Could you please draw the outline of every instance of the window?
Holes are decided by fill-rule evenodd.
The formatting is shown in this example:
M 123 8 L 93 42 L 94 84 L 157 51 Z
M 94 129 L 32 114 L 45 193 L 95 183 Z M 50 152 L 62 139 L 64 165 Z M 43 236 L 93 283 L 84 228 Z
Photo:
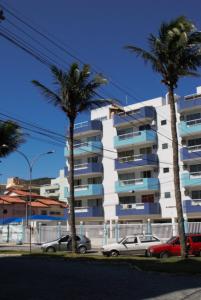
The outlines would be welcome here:
M 169 168 L 163 168 L 163 173 L 169 173 Z
M 68 235 L 64 237 L 63 237 L 59 240 L 60 244 L 62 242 L 67 242 L 69 238 L 69 235 Z
M 123 197 L 120 197 L 119 199 L 119 203 L 122 204 L 131 204 L 136 203 L 135 196 L 127 196 Z
M 82 179 L 74 179 L 74 186 L 78 186 L 82 185 L 81 180 Z
M 201 164 L 197 164 L 195 165 L 191 165 L 190 168 L 190 173 L 194 173 L 201 172 Z
M 82 201 L 80 200 L 75 200 L 75 207 L 82 207 Z
M 151 171 L 149 170 L 147 171 L 145 171 L 141 172 L 141 177 L 144 178 L 151 178 Z
M 133 173 L 127 173 L 125 174 L 119 174 L 119 178 L 120 182 L 122 180 L 134 180 L 135 178 L 135 174 Z
M 53 215 L 61 215 L 61 212 L 57 211 L 50 211 L 50 213 L 48 214 Z
M 94 177 L 92 178 L 88 178 L 88 184 L 101 184 L 102 182 L 102 178 L 100 177 Z
M 169 192 L 165 192 L 164 194 L 165 198 L 171 198 L 171 193 Z
M 161 125 L 166 125 L 167 124 L 167 120 L 161 120 Z
M 196 235 L 198 236 L 192 236 L 191 238 L 194 243 L 201 243 L 201 235 Z
M 131 237 L 127 238 L 124 242 L 126 244 L 130 244 L 137 243 L 137 237 Z
M 201 198 L 201 190 L 196 190 L 198 191 L 192 191 L 192 199 L 195 200 L 200 200 Z
M 87 159 L 88 163 L 97 163 L 98 161 L 98 156 L 92 156 L 94 157 L 90 157 Z
M 141 148 L 140 150 L 140 154 L 151 154 L 152 152 L 152 148 L 151 147 L 147 147 L 145 148 Z
M 151 129 L 151 128 L 150 124 L 147 124 L 139 126 L 139 131 L 142 131 Z
M 168 144 L 167 143 L 163 143 L 165 144 L 162 144 L 162 149 L 167 149 L 168 148 Z
M 201 114 L 199 113 L 193 113 L 195 114 L 186 115 L 186 121 L 189 121 L 199 119 L 201 118 Z

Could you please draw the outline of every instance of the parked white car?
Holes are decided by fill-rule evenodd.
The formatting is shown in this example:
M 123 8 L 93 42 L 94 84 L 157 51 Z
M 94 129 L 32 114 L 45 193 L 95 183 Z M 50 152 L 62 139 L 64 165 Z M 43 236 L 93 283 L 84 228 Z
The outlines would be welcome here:
M 106 256 L 117 256 L 121 254 L 128 255 L 134 254 L 135 255 L 147 255 L 147 250 L 150 246 L 155 245 L 161 244 L 162 242 L 156 237 L 152 235 L 131 235 L 123 238 L 117 243 L 104 245 L 101 249 L 102 254 Z

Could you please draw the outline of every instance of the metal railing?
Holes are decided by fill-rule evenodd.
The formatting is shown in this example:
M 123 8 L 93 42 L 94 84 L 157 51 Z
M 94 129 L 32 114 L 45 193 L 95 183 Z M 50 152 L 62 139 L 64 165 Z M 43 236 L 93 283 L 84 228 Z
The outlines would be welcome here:
M 143 178 L 138 178 L 140 179 L 131 179 L 123 180 L 119 180 L 119 183 L 121 186 L 128 185 L 138 184 L 141 183 L 139 184 L 143 183 Z
M 201 124 L 201 118 L 200 118 L 198 119 L 197 119 L 186 121 L 186 125 L 189 126 L 198 125 L 196 124 Z
M 137 131 L 135 132 L 127 133 L 119 135 L 118 136 L 119 140 L 123 140 L 129 138 L 141 135 L 141 131 Z
M 77 123 L 74 125 L 74 129 L 82 128 L 88 126 L 89 121 L 85 121 L 83 122 Z
M 119 157 L 118 160 L 120 163 L 130 162 L 132 161 L 141 160 L 143 158 L 143 154 L 138 154 L 140 155 L 134 155 L 122 157 Z
M 199 145 L 189 146 L 187 147 L 188 151 L 192 151 L 192 152 L 197 150 L 201 150 L 201 144 L 197 144 Z

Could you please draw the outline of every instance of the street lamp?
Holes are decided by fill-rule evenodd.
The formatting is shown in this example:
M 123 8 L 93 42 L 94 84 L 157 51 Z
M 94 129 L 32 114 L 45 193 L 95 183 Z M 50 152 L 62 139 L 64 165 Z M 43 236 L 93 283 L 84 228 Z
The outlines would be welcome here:
M 19 150 L 14 150 L 18 153 L 26 160 L 29 170 L 29 214 L 28 211 L 27 201 L 26 204 L 26 222 L 27 228 L 29 224 L 28 219 L 28 215 L 29 215 L 31 219 L 31 202 L 32 196 L 31 198 L 32 186 L 32 177 L 33 167 L 35 164 L 40 158 L 42 156 L 50 154 L 52 154 L 56 151 L 51 150 L 46 152 L 41 153 L 38 155 L 34 157 L 30 160 L 23 152 Z M 30 253 L 31 251 L 31 221 L 30 223 Z M 5 148 L 9 148 L 9 146 L 5 144 L 4 143 L 1 147 Z

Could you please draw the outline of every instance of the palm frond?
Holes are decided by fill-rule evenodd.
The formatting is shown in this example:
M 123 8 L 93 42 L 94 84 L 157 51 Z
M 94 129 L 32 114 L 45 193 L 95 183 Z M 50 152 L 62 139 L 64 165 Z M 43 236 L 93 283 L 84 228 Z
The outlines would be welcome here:
M 36 86 L 45 97 L 47 100 L 48 98 L 48 102 L 52 103 L 56 106 L 61 104 L 61 100 L 59 96 L 54 92 L 52 91 L 48 88 L 38 81 L 36 80 L 32 80 L 33 85 Z

